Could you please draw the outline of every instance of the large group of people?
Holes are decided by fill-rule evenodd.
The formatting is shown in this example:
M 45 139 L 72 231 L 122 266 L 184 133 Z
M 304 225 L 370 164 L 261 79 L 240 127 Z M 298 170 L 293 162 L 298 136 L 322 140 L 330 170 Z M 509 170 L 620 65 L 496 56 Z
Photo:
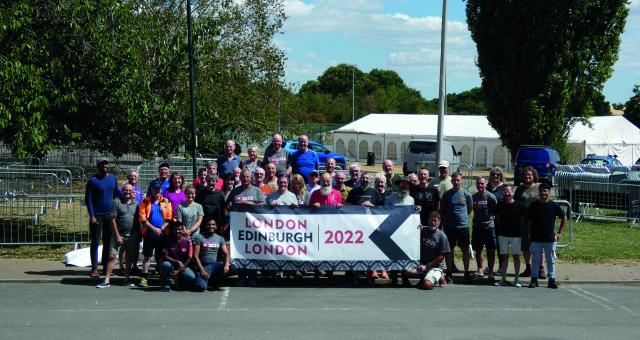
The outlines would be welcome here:
M 529 167 L 522 171 L 522 185 L 515 187 L 504 182 L 504 172 L 498 167 L 491 169 L 488 178 L 478 177 L 475 182 L 477 192 L 473 195 L 463 188 L 463 177 L 459 172 L 449 173 L 449 164 L 445 159 L 438 164 L 439 174 L 432 178 L 425 167 L 405 177 L 394 173 L 394 162 L 385 159 L 380 173 L 365 172 L 354 162 L 347 171 L 336 171 L 336 161 L 329 158 L 321 170 L 318 155 L 308 147 L 308 137 L 303 135 L 298 138 L 298 149 L 290 153 L 282 147 L 282 136 L 275 134 L 261 161 L 256 146 L 248 147 L 248 159 L 244 160 L 234 153 L 235 143 L 232 139 L 225 142 L 225 153 L 214 162 L 198 171 L 198 177 L 189 185 L 179 171 L 170 172 L 170 164 L 163 162 L 158 166 L 158 175 L 144 192 L 137 184 L 138 175 L 134 169 L 129 173 L 127 182 L 119 188 L 115 176 L 109 173 L 109 162 L 106 158 L 97 160 L 97 173 L 86 184 L 86 203 L 90 220 L 91 264 L 90 276 L 99 279 L 98 289 L 109 287 L 115 266 L 119 263 L 127 285 L 147 286 L 153 257 L 163 290 L 184 289 L 199 291 L 218 288 L 231 273 L 237 274 L 243 285 L 256 286 L 256 270 L 234 270 L 230 264 L 229 232 L 229 214 L 240 204 L 300 206 L 327 206 L 360 205 L 368 207 L 381 206 L 414 206 L 420 217 L 420 258 L 418 267 L 402 271 L 346 272 L 357 280 L 362 274 L 371 282 L 378 278 L 388 279 L 395 286 L 400 275 L 403 285 L 411 285 L 409 278 L 418 277 L 417 288 L 430 289 L 453 282 L 454 273 L 459 272 L 454 262 L 454 249 L 457 245 L 462 252 L 463 282 L 469 284 L 481 280 L 489 280 L 497 286 L 522 286 L 520 278 L 531 277 L 528 287 L 537 287 L 540 279 L 548 278 L 548 288 L 558 288 L 555 276 L 555 248 L 566 222 L 565 213 L 557 204 L 549 200 L 550 188 L 546 183 L 538 183 L 536 169 Z M 98 273 L 98 246 L 101 239 L 103 244 L 103 272 Z M 507 279 L 509 253 L 513 259 L 514 269 L 513 282 Z M 142 269 L 137 268 L 140 240 L 142 240 Z M 476 253 L 476 271 L 470 269 L 471 251 Z M 525 270 L 521 272 L 520 252 L 524 252 Z M 138 270 L 139 280 L 134 284 L 129 277 Z M 555 218 L 560 218 L 560 228 L 555 230 Z M 284 272 L 299 278 L 300 272 Z M 262 274 L 278 276 L 283 273 L 266 272 Z M 487 267 L 484 262 L 483 248 L 486 252 Z M 541 264 L 546 259 L 546 274 Z M 318 271 L 313 274 L 317 278 L 322 274 Z M 332 271 L 325 276 L 333 277 Z

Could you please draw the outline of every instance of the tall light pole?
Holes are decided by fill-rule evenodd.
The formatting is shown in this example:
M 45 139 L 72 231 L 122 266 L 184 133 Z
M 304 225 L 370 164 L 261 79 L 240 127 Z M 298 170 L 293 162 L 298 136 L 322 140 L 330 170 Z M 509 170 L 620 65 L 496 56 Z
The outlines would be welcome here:
M 197 178 L 197 147 L 196 124 L 195 104 L 194 87 L 194 76 L 193 53 L 192 30 L 191 5 L 191 0 L 187 0 L 187 14 L 188 36 L 188 48 L 189 70 L 190 98 L 191 113 L 192 125 L 192 142 L 193 146 L 192 155 L 193 174 L 193 178 Z
M 356 121 L 355 120 L 355 65 L 351 65 L 352 67 L 352 122 Z
M 446 112 L 446 64 L 445 57 L 446 27 L 447 5 L 447 0 L 443 0 L 442 20 L 441 37 L 441 51 L 440 64 L 439 87 L 438 116 L 437 139 L 438 149 L 437 147 L 436 165 L 442 160 L 443 152 L 442 147 L 444 135 L 443 134 L 444 117 Z

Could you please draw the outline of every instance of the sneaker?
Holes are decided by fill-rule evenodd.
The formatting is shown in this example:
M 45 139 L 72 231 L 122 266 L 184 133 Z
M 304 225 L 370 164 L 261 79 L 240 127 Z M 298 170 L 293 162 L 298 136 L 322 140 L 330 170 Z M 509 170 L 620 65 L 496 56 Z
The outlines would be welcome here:
M 514 284 L 513 282 L 514 287 L 521 288 L 522 286 L 519 280 L 514 280 Z
M 93 278 L 99 278 L 100 276 L 100 275 L 97 270 L 92 270 L 91 272 L 90 270 L 89 276 Z
M 503 280 L 499 280 L 494 283 L 495 286 L 499 286 L 503 287 L 505 286 L 509 286 L 509 283 L 507 281 Z
M 558 285 L 555 279 L 556 278 L 549 278 L 548 284 L 548 288 L 555 289 L 559 288 L 558 287 Z
M 138 287 L 142 288 L 146 288 L 148 287 L 148 283 L 146 278 L 145 277 L 141 277 L 139 282 Z
M 528 286 L 528 288 L 534 288 L 538 287 L 538 279 L 536 278 L 531 278 L 531 280 Z
M 96 288 L 100 288 L 101 289 L 110 287 L 110 283 L 106 281 L 104 281 L 102 282 L 97 285 L 96 284 Z
M 163 292 L 171 292 L 172 290 L 170 285 L 167 285 L 163 286 Z
M 518 276 L 523 277 L 530 277 L 531 275 L 531 270 L 530 268 L 526 268 L 525 271 L 524 271 Z

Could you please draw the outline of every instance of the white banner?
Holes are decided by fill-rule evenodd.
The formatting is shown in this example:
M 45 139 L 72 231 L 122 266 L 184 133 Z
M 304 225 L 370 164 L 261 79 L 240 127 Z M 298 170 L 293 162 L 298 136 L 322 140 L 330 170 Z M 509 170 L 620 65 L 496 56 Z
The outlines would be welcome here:
M 233 263 L 242 268 L 283 268 L 296 267 L 331 269 L 354 269 L 362 267 L 394 267 L 389 269 L 399 269 L 417 263 L 419 256 L 420 217 L 412 206 L 366 208 L 361 206 L 306 208 L 277 207 L 272 209 L 256 206 L 243 205 L 235 207 L 237 211 L 231 212 L 231 255 Z

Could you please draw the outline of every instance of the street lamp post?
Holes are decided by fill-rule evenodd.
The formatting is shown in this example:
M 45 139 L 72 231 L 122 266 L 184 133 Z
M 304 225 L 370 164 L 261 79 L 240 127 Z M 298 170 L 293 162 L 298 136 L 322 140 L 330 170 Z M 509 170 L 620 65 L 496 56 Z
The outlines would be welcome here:
M 356 121 L 355 120 L 355 65 L 352 65 L 352 122 Z
M 190 98 L 191 115 L 192 125 L 192 140 L 193 148 L 192 152 L 193 178 L 197 178 L 197 147 L 196 124 L 195 104 L 194 87 L 194 76 L 193 53 L 192 30 L 191 4 L 191 0 L 187 0 L 187 15 L 188 37 L 188 48 L 189 70 Z
M 446 61 L 445 56 L 446 28 L 447 0 L 443 0 L 442 20 L 441 37 L 441 51 L 440 64 L 439 87 L 438 116 L 437 139 L 438 148 L 437 149 L 436 164 L 439 164 L 443 157 L 442 143 L 444 138 L 443 133 L 444 118 L 446 111 Z

